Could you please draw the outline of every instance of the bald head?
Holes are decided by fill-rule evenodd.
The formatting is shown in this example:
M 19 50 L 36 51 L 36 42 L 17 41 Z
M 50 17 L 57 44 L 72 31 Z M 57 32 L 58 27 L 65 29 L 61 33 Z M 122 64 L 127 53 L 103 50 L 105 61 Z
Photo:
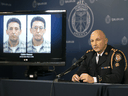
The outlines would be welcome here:
M 93 31 L 90 37 L 91 44 L 93 49 L 100 54 L 101 53 L 106 49 L 107 44 L 108 40 L 105 35 L 103 31 L 99 30 L 94 30 L 96 31 Z
M 96 36 L 97 35 L 103 38 L 107 38 L 106 37 L 103 31 L 101 30 L 96 30 L 92 32 L 91 36 Z

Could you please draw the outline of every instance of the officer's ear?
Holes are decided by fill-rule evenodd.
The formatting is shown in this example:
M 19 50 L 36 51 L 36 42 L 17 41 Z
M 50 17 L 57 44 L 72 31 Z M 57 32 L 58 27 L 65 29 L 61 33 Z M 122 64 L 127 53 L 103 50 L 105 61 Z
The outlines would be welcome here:
M 108 38 L 105 38 L 105 44 L 109 43 L 108 42 Z

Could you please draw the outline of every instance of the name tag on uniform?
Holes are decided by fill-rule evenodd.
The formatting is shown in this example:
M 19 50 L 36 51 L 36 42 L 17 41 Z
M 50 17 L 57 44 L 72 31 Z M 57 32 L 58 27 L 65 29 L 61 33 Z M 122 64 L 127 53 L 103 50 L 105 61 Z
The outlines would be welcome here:
M 101 69 L 108 69 L 112 67 L 109 66 L 105 66 L 107 67 L 101 67 Z

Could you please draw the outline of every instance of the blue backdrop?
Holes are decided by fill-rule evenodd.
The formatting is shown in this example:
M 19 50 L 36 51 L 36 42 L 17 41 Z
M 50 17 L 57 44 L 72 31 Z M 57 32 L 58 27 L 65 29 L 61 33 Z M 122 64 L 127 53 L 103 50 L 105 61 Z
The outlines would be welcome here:
M 33 11 L 50 10 L 67 10 L 66 35 L 67 36 L 66 43 L 66 66 L 62 67 L 56 67 L 56 73 L 58 74 L 62 72 L 68 68 L 78 59 L 89 49 L 91 49 L 89 39 L 91 32 L 97 29 L 103 30 L 106 35 L 108 39 L 108 44 L 109 44 L 121 50 L 125 53 L 126 57 L 128 57 L 128 49 L 127 51 L 128 45 L 128 31 L 128 10 L 128 0 L 3 0 L 1 1 L 0 2 L 0 11 L 18 11 L 29 10 Z M 5 77 L 14 78 L 21 78 L 19 79 L 25 78 L 24 73 L 24 71 L 28 68 L 25 66 L 0 66 L 0 74 L 1 78 Z M 75 72 L 77 69 L 74 70 L 61 78 L 69 80 Z M 42 77 L 39 79 L 52 79 L 56 78 L 54 72 L 51 76 Z

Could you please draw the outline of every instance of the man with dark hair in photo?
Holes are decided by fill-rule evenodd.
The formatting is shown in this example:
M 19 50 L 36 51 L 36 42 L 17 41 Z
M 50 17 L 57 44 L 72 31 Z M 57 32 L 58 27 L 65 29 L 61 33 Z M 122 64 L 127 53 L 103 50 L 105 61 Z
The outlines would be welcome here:
M 82 62 L 80 67 L 76 73 L 72 76 L 72 80 L 73 82 L 77 82 L 81 81 L 89 83 L 96 83 L 94 82 L 101 83 L 121 83 L 123 82 L 124 74 L 125 69 L 126 71 L 127 66 L 127 62 L 126 58 L 124 54 L 121 50 L 116 49 L 106 43 L 108 43 L 108 40 L 105 35 L 103 31 L 99 30 L 94 30 L 96 31 L 93 31 L 90 37 L 91 47 L 92 45 L 92 50 L 88 50 L 85 54 L 86 55 L 86 59 Z
M 26 51 L 26 44 L 22 41 L 19 39 L 19 37 L 22 32 L 21 27 L 21 23 L 19 19 L 15 18 L 10 18 L 7 22 L 7 28 L 6 33 L 9 37 L 9 39 L 5 42 L 3 46 L 4 48 L 3 49 L 4 53 L 25 53 Z
M 30 31 L 32 35 L 33 35 L 32 40 L 27 43 L 27 52 L 30 53 L 50 53 L 51 51 L 50 42 L 45 40 L 44 37 L 43 37 L 46 31 L 46 23 L 43 17 L 36 16 L 38 17 L 34 17 L 31 21 L 31 26 Z

